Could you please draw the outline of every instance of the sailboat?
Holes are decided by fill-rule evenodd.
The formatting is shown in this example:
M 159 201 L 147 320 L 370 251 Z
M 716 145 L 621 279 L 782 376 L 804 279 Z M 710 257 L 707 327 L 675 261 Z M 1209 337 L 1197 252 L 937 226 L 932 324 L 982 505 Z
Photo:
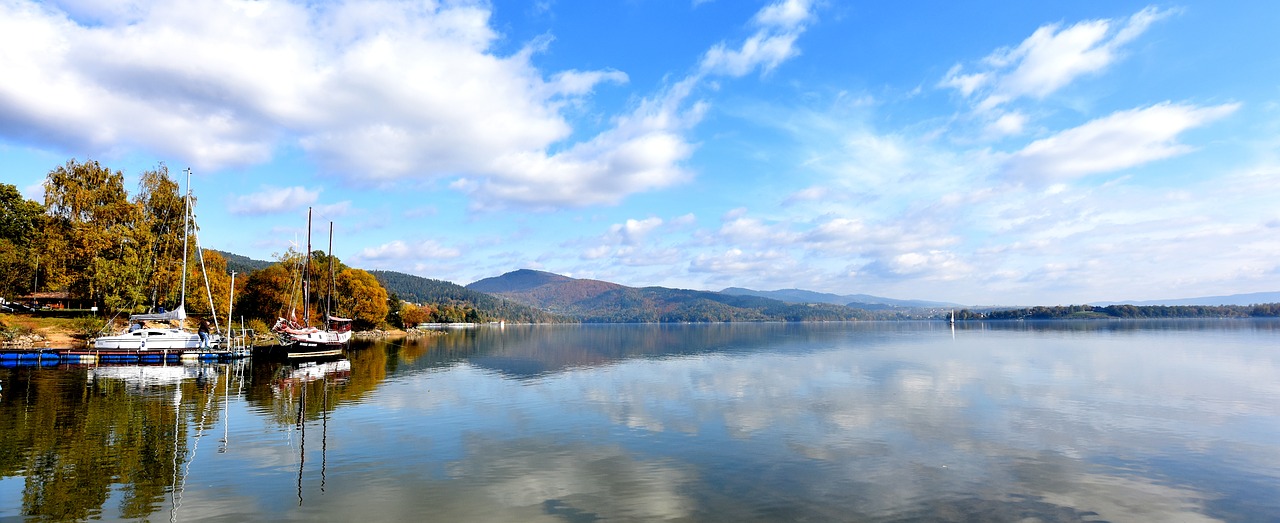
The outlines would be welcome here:
M 156 313 L 130 315 L 127 329 L 118 334 L 93 338 L 89 343 L 94 350 L 136 350 L 140 351 L 202 349 L 210 351 L 223 345 L 225 338 L 215 332 L 209 333 L 208 345 L 203 347 L 199 333 L 186 330 L 182 326 L 186 318 L 185 301 L 188 250 L 191 214 L 190 203 L 190 185 L 191 169 L 188 167 L 184 205 L 183 263 L 179 306 L 170 312 L 162 309 Z M 167 324 L 164 327 L 147 326 L 147 322 Z M 210 300 L 212 310 L 212 298 Z
M 324 330 L 313 326 L 310 321 L 309 292 L 310 288 L 311 222 L 311 210 L 309 207 L 307 226 L 307 250 L 304 264 L 301 269 L 303 306 L 303 320 L 301 324 L 294 320 L 296 311 L 291 310 L 289 320 L 281 316 L 272 328 L 278 339 L 285 356 L 290 359 L 314 358 L 340 356 L 342 347 L 348 343 L 352 336 L 351 326 L 352 320 L 333 316 L 331 312 L 331 306 L 334 283 L 332 259 L 332 221 L 330 225 L 329 262 L 330 279 L 328 296 L 326 302 L 326 324 Z

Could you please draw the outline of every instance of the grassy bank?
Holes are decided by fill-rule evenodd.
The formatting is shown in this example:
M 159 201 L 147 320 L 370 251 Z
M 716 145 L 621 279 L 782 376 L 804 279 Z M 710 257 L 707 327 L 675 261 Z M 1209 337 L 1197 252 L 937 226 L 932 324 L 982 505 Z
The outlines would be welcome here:
M 6 346 L 23 338 L 30 340 L 32 334 L 40 336 L 30 345 L 36 348 L 53 347 L 57 348 L 80 347 L 85 345 L 87 337 L 83 333 L 86 323 L 82 318 L 57 315 L 0 313 L 0 342 L 4 342 Z M 101 325 L 99 319 L 97 324 Z

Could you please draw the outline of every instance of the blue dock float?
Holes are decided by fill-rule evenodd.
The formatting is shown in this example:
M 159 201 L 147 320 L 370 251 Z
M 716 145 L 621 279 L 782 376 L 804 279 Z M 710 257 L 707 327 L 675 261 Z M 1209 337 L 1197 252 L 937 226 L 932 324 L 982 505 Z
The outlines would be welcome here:
M 175 349 L 167 350 L 105 350 L 83 349 L 39 349 L 37 350 L 0 350 L 0 367 L 33 366 L 49 366 L 61 363 L 74 364 L 111 363 L 168 363 L 191 362 L 221 362 L 246 357 L 247 351 L 202 351 Z

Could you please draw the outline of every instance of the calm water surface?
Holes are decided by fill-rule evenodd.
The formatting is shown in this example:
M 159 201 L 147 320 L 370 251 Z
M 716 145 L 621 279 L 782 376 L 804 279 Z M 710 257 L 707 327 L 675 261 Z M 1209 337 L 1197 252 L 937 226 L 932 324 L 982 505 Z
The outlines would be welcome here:
M 483 328 L 424 339 L 354 346 L 343 360 L 307 368 L 249 360 L 227 366 L 0 367 L 0 519 L 228 521 L 265 520 L 385 521 L 400 520 L 479 521 L 1280 521 L 1280 322 L 1224 321 L 1073 322 L 960 324 L 915 323 L 569 326 Z

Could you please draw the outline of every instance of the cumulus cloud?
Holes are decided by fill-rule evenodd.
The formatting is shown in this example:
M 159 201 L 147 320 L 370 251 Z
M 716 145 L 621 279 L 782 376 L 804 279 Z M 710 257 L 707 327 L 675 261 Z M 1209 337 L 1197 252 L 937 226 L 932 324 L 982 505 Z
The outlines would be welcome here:
M 1177 136 L 1185 131 L 1229 115 L 1239 108 L 1239 103 L 1204 107 L 1166 102 L 1144 108 L 1121 111 L 1033 142 L 1011 157 L 1005 167 L 1007 174 L 1019 179 L 1046 180 L 1060 180 L 1119 170 L 1186 153 L 1190 148 L 1176 141 Z
M 718 254 L 706 254 L 698 256 L 690 262 L 690 271 L 695 272 L 715 273 L 722 276 L 734 276 L 766 273 L 779 270 L 783 268 L 794 264 L 782 251 L 774 250 L 748 252 L 741 249 L 733 248 Z
M 384 261 L 455 258 L 461 255 L 461 251 L 455 248 L 445 246 L 433 240 L 425 240 L 412 243 L 397 240 L 377 246 L 363 249 L 358 255 L 360 259 L 370 261 Z
M 321 191 L 298 186 L 290 187 L 283 187 L 263 186 L 259 192 L 237 197 L 229 206 L 229 210 L 234 214 L 249 215 L 272 214 L 292 211 L 311 204 L 317 200 Z M 333 209 L 338 210 L 344 210 L 348 205 L 339 204 Z
M 708 74 L 718 74 L 736 77 L 741 77 L 759 68 L 765 73 L 770 72 L 783 62 L 799 53 L 795 43 L 800 34 L 804 31 L 806 22 L 812 17 L 808 0 L 786 0 L 765 6 L 753 19 L 758 30 L 737 49 L 731 49 L 723 42 L 715 46 L 704 55 L 700 67 L 701 72 Z
M 679 165 L 692 154 L 693 147 L 683 134 L 700 120 L 705 109 L 700 103 L 686 108 L 683 103 L 689 94 L 691 82 L 683 82 L 653 98 L 647 99 L 632 113 L 616 119 L 612 128 L 590 139 L 553 154 L 544 151 L 513 151 L 499 154 L 477 166 L 478 177 L 462 177 L 451 186 L 471 194 L 479 207 L 514 204 L 532 207 L 548 207 L 614 204 L 627 195 L 672 185 L 687 180 L 690 174 Z
M 980 110 L 990 110 L 1017 99 L 1027 97 L 1041 99 L 1055 92 L 1082 76 L 1097 73 L 1116 63 L 1121 57 L 1123 47 L 1139 36 L 1153 23 L 1169 15 L 1171 11 L 1148 7 L 1124 20 L 1107 19 L 1084 21 L 1065 28 L 1058 24 L 1043 25 L 1017 47 L 998 49 L 975 66 L 978 71 L 970 72 L 961 64 L 954 65 L 939 83 L 940 87 L 954 88 L 965 98 L 978 97 L 977 106 Z
M 971 270 L 954 252 L 938 250 L 920 252 L 908 252 L 885 257 L 868 264 L 862 269 L 866 272 L 889 278 L 909 277 L 947 280 L 958 279 Z
M 626 73 L 612 69 L 543 71 L 532 60 L 555 43 L 551 36 L 538 37 L 508 56 L 494 50 L 501 35 L 491 27 L 491 4 L 480 0 L 454 2 L 343 2 L 312 5 L 302 3 L 142 2 L 114 5 L 75 2 L 62 6 L 24 1 L 0 3 L 0 65 L 7 79 L 0 86 L 0 136 L 62 149 L 96 152 L 143 150 L 209 170 L 265 163 L 282 148 L 299 148 L 330 175 L 382 182 L 386 187 L 408 178 L 452 178 L 451 187 L 473 196 L 476 207 L 552 207 L 613 204 L 632 194 L 671 186 L 691 177 L 681 166 L 694 151 L 686 132 L 700 120 L 706 106 L 689 96 L 707 74 L 740 76 L 759 67 L 767 71 L 796 54 L 794 43 L 810 17 L 808 1 L 790 0 L 766 6 L 751 21 L 759 30 L 736 50 L 722 43 L 704 57 L 702 71 L 645 99 L 633 111 L 615 116 L 606 130 L 577 140 L 563 110 L 580 105 L 600 86 L 628 82 Z
M 643 241 L 644 237 L 661 225 L 663 220 L 657 217 L 652 217 L 642 220 L 628 219 L 624 223 L 611 226 L 609 236 L 616 238 L 618 242 L 627 245 L 635 245 L 639 244 Z

